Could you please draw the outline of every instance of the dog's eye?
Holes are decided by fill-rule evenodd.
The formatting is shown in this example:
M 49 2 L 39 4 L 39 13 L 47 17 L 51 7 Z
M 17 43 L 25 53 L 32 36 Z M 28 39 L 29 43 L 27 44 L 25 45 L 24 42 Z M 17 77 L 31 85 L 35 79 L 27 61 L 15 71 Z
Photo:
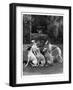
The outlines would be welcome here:
M 36 51 L 32 52 L 35 54 L 33 55 L 37 55 L 37 52 Z
M 37 52 L 35 52 L 35 55 L 37 55 Z

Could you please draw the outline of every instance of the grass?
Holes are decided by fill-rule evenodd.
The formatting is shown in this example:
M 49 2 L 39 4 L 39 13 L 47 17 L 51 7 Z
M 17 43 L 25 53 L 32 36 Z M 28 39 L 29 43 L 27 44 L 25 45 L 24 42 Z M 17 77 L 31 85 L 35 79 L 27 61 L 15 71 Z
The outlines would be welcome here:
M 58 74 L 63 72 L 63 64 L 55 63 L 52 65 L 50 65 L 42 67 L 33 67 L 29 65 L 25 68 L 24 66 L 23 71 L 24 71 L 23 74 L 26 75 L 34 75 L 47 74 Z
M 52 65 L 49 65 L 42 67 L 37 66 L 39 67 L 33 67 L 29 64 L 26 68 L 24 64 L 23 65 L 23 74 L 26 75 L 35 75 L 48 74 L 56 74 L 64 72 L 63 71 L 63 64 L 64 63 L 60 64 L 56 62 Z M 28 44 L 26 45 L 24 45 L 23 52 L 23 56 L 24 60 L 22 61 L 27 61 L 28 58 L 27 57 L 28 53 L 26 49 L 26 48 L 31 45 Z M 63 54 L 63 46 L 61 45 L 57 45 L 61 48 L 62 52 Z

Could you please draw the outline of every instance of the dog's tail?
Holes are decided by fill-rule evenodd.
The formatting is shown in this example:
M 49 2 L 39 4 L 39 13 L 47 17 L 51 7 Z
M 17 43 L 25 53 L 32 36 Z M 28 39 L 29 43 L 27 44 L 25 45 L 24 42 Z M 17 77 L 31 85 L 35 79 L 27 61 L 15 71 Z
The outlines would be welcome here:
M 24 67 L 27 67 L 29 63 L 28 61 L 23 61 Z

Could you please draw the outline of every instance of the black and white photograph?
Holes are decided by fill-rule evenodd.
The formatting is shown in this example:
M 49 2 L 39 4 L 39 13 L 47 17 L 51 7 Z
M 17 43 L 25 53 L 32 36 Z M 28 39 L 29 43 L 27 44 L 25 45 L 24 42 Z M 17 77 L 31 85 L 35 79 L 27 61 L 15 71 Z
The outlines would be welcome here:
M 23 14 L 23 75 L 34 75 L 38 74 L 36 75 L 42 74 L 40 75 L 45 74 L 54 74 L 63 73 L 63 16 L 59 16 L 47 15 L 35 15 L 27 14 Z
M 26 4 L 19 4 L 13 3 L 15 4 L 10 4 L 10 86 L 24 86 L 39 85 L 58 84 L 71 83 L 71 7 L 65 6 L 44 5 Z

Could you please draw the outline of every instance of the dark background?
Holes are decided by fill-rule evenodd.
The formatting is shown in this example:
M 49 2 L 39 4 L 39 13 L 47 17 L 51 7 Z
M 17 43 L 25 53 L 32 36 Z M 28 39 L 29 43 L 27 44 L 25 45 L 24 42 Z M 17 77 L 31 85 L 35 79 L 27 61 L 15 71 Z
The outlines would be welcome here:
M 33 39 L 40 40 L 44 40 L 44 42 L 47 38 L 51 43 L 58 44 L 63 44 L 63 16 L 53 16 L 39 15 L 31 15 L 27 14 L 29 15 L 25 14 L 23 16 L 23 44 L 29 44 L 32 38 Z

